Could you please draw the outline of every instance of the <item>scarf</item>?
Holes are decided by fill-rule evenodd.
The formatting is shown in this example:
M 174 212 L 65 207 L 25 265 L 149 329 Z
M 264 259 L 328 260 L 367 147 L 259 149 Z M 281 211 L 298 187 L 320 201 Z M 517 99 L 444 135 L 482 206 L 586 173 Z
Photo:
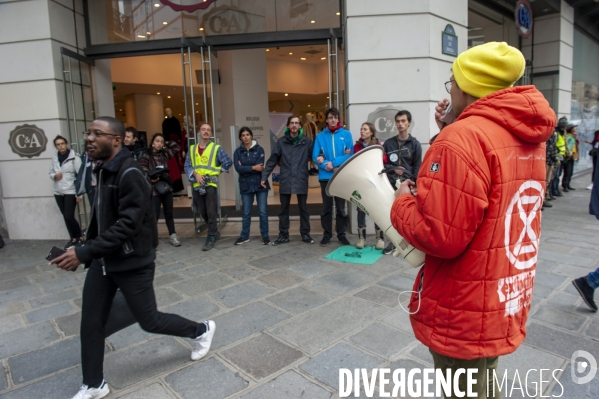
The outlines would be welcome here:
M 342 124 L 340 120 L 337 125 L 338 126 L 336 126 L 332 128 L 331 127 L 327 125 L 327 127 L 331 133 L 335 133 L 338 129 L 342 127 Z
M 59 165 L 63 165 L 61 164 L 67 159 L 69 155 L 71 150 L 70 149 L 66 149 L 68 150 L 63 154 L 62 155 L 59 151 L 58 154 L 58 159 Z

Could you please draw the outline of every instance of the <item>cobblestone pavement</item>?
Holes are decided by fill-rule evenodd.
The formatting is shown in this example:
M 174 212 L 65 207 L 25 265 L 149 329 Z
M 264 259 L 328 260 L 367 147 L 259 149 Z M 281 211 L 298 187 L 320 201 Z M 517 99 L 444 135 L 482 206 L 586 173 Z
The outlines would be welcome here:
M 197 320 L 214 319 L 217 327 L 212 348 L 207 357 L 198 362 L 189 361 L 190 340 L 146 334 L 136 324 L 106 339 L 105 376 L 112 389 L 110 398 L 337 398 L 339 368 L 398 368 L 431 367 L 431 355 L 413 336 L 407 314 L 398 306 L 398 292 L 411 289 L 415 271 L 403 261 L 386 255 L 370 267 L 327 261 L 322 256 L 339 246 L 335 240 L 328 248 L 302 243 L 297 236 L 280 247 L 262 246 L 257 237 L 241 247 L 233 246 L 234 237 L 219 240 L 214 251 L 201 252 L 202 239 L 185 238 L 181 248 L 173 248 L 163 238 L 159 248 L 155 284 L 159 309 Z M 79 330 L 82 283 L 86 272 L 67 273 L 46 265 L 43 259 L 53 241 L 9 241 L 0 252 L 0 372 L 0 398 L 70 398 L 81 384 Z M 516 352 L 500 359 L 500 373 L 507 369 L 510 387 L 519 380 L 529 391 L 514 390 L 511 397 L 539 396 L 539 373 L 526 374 L 529 369 L 563 369 L 556 375 L 564 389 L 562 399 L 599 398 L 599 376 L 583 386 L 572 383 L 569 361 L 574 350 L 585 350 L 599 358 L 599 316 L 587 310 L 570 281 L 596 268 L 599 257 L 599 222 L 588 213 L 589 190 L 585 190 L 589 175 L 574 180 L 576 190 L 553 202 L 554 207 L 543 212 L 541 245 L 527 339 Z M 544 395 L 559 395 L 562 388 L 545 372 Z

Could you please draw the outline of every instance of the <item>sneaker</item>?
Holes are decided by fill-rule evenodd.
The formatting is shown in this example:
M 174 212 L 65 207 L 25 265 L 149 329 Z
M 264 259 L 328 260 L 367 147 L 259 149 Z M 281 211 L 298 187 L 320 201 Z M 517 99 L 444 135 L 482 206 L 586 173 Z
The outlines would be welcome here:
M 348 239 L 347 239 L 345 235 L 342 236 L 338 238 L 341 243 L 345 246 L 351 246 L 351 244 Z
M 90 388 L 86 385 L 82 385 L 79 391 L 76 395 L 71 398 L 74 399 L 97 399 L 102 398 L 108 395 L 110 391 L 106 381 L 103 381 L 100 387 L 96 388 Z
M 263 244 L 264 245 L 270 245 L 271 243 L 270 239 L 268 238 L 270 237 L 264 237 L 262 238 Z
M 396 249 L 394 245 L 392 243 L 388 243 L 390 244 L 383 250 L 383 254 L 386 255 L 392 254 L 395 250 Z
M 220 231 L 217 231 L 215 235 L 214 234 L 215 240 L 215 241 L 219 239 L 220 239 L 221 236 Z
M 302 236 L 302 241 L 309 244 L 314 244 L 315 242 L 309 234 L 305 234 L 303 235 Z
M 375 249 L 380 250 L 384 249 L 384 240 L 383 240 L 380 238 L 379 237 L 376 241 Z
M 180 241 L 175 233 L 174 233 L 170 235 L 170 242 L 173 246 L 177 247 L 181 246 L 181 242 Z
M 358 241 L 356 245 L 357 250 L 358 249 L 362 249 L 364 248 L 366 243 L 364 238 L 360 236 Z
M 324 236 L 323 237 L 320 242 L 320 246 L 323 247 L 329 246 L 328 245 L 330 241 L 330 237 Z
M 543 201 L 542 206 L 544 208 L 549 208 L 553 207 L 553 205 L 546 201 Z
M 191 354 L 191 360 L 195 361 L 200 359 L 204 357 L 208 352 L 210 348 L 215 331 L 215 323 L 211 320 L 202 322 L 206 325 L 206 332 L 193 340 L 193 348 Z
M 588 283 L 586 277 L 582 277 L 571 281 L 580 294 L 584 301 L 587 305 L 593 312 L 597 312 L 598 308 L 594 300 L 593 296 L 595 291 Z
M 241 245 L 246 243 L 250 241 L 250 239 L 248 238 L 245 239 L 241 237 L 240 237 L 235 241 L 234 245 Z
M 215 240 L 215 236 L 210 235 L 208 236 L 207 236 L 205 244 L 202 249 L 202 251 L 208 251 L 214 248 Z
M 593 188 L 593 184 L 591 184 L 585 188 L 588 190 L 592 190 Z
M 281 235 L 279 235 L 279 236 L 273 243 L 275 246 L 280 244 L 287 243 L 289 242 L 289 238 Z
M 570 186 L 567 187 L 569 191 L 575 191 L 576 189 Z

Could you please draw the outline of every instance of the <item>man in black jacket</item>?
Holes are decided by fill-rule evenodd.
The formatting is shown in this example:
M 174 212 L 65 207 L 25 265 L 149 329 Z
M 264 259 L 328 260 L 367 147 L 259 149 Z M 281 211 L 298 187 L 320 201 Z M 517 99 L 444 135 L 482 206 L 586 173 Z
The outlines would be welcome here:
M 286 130 L 283 137 L 279 139 L 262 173 L 261 185 L 266 188 L 266 181 L 274 168 L 280 161 L 280 177 L 279 186 L 281 209 L 279 216 L 279 235 L 272 245 L 277 245 L 289 242 L 289 207 L 292 194 L 296 194 L 300 213 L 300 233 L 303 241 L 312 245 L 314 241 L 310 235 L 310 227 L 309 214 L 307 208 L 308 182 L 309 174 L 308 163 L 312 156 L 313 143 L 311 139 L 303 135 L 300 117 L 293 115 L 288 118 Z
M 192 360 L 199 360 L 209 351 L 215 329 L 214 321 L 195 322 L 176 315 L 158 312 L 153 288 L 155 251 L 157 244 L 157 230 L 154 212 L 151 205 L 152 188 L 141 168 L 127 149 L 122 147 L 125 129 L 121 122 L 112 117 L 100 117 L 92 122 L 84 135 L 88 154 L 102 163 L 94 171 L 97 175 L 97 189 L 85 245 L 70 250 L 53 261 L 61 270 L 74 271 L 83 262 L 88 269 L 82 294 L 81 343 L 83 385 L 74 398 L 101 398 L 109 394 L 109 388 L 103 377 L 103 360 L 106 322 L 116 290 L 120 289 L 133 315 L 143 329 L 149 332 L 193 338 Z
M 124 147 L 128 149 L 132 154 L 134 159 L 138 162 L 141 157 L 147 150 L 147 148 L 141 140 L 139 140 L 139 132 L 133 127 L 127 127 L 126 129 L 124 141 Z

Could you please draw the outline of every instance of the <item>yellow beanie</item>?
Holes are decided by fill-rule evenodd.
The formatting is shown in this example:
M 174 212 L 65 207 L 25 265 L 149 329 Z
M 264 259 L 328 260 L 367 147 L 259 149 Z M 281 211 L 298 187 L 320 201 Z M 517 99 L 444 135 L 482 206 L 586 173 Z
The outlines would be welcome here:
M 512 86 L 523 75 L 525 68 L 525 59 L 520 51 L 504 42 L 490 42 L 473 47 L 459 55 L 453 64 L 452 71 L 457 84 L 461 90 L 477 98 L 481 98 L 494 92 Z

